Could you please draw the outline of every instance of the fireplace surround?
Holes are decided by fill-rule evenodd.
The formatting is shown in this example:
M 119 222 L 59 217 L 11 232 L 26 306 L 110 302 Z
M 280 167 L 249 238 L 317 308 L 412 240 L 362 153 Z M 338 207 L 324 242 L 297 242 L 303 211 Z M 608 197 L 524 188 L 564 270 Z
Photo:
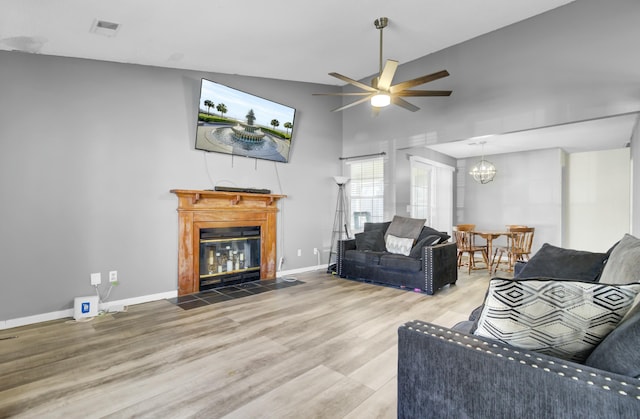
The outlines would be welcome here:
M 175 189 L 170 191 L 178 197 L 178 296 L 200 292 L 201 276 L 209 275 L 201 263 L 208 263 L 209 255 L 201 262 L 202 257 L 200 248 L 203 232 L 205 236 L 214 229 L 228 229 L 234 227 L 247 228 L 247 231 L 259 231 L 259 279 L 274 279 L 276 275 L 276 243 L 277 201 L 287 196 L 283 195 L 213 191 L 203 190 L 183 190 Z M 232 241 L 228 241 L 229 244 L 224 244 L 226 251 L 232 250 L 232 260 L 235 268 L 233 249 L 226 249 L 226 246 L 233 246 Z M 242 270 L 231 269 L 237 274 Z M 215 285 L 215 279 L 207 285 Z

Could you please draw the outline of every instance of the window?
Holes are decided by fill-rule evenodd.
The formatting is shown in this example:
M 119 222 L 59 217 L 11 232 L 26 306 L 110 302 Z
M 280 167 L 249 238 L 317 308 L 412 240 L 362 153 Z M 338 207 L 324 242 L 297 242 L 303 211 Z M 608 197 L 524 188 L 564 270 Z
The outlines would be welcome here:
M 441 231 L 451 231 L 453 212 L 453 178 L 454 168 L 446 165 L 411 155 L 410 159 L 411 169 L 410 202 L 410 216 L 414 218 L 425 218 L 428 225 Z
M 432 202 L 434 201 L 431 195 L 433 188 L 432 183 L 432 179 L 434 179 L 432 167 L 420 161 L 412 160 L 411 165 L 410 205 L 410 217 L 415 218 L 432 220 Z
M 383 158 L 378 158 L 374 159 L 348 162 L 350 177 L 348 188 L 350 199 L 350 217 L 351 231 L 362 231 L 364 227 L 364 222 L 382 222 L 384 215 L 384 162 Z

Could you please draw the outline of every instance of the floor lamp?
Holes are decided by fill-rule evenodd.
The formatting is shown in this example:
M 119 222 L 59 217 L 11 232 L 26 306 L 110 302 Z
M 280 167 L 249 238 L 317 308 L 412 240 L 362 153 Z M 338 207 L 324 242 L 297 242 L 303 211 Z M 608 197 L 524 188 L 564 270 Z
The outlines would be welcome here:
M 332 273 L 336 272 L 337 248 L 338 241 L 344 238 L 349 238 L 349 235 L 346 222 L 347 222 L 347 205 L 345 187 L 346 184 L 349 180 L 349 178 L 341 176 L 334 176 L 334 179 L 339 188 L 335 215 L 331 241 L 331 246 L 329 256 L 329 260 L 327 269 L 327 273 Z

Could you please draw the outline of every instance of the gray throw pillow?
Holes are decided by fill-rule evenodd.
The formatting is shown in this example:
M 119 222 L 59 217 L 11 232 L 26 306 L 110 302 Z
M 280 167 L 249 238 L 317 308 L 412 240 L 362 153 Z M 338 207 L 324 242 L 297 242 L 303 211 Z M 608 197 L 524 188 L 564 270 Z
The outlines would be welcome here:
M 385 251 L 385 242 L 383 234 L 381 230 L 373 230 L 369 231 L 355 234 L 356 245 L 356 249 L 360 251 Z
M 387 221 L 385 222 L 365 222 L 364 227 L 364 232 L 367 232 L 377 230 L 381 231 L 384 234 L 387 230 L 391 223 L 391 221 Z
M 640 304 L 636 304 L 636 306 L 628 313 L 626 318 L 596 347 L 587 359 L 585 364 L 592 367 L 640 379 Z
M 388 235 L 392 235 L 399 238 L 409 238 L 414 240 L 418 238 L 427 219 L 417 219 L 398 216 L 395 216 L 385 234 L 385 241 Z
M 516 277 L 519 279 L 544 277 L 552 278 L 592 281 L 596 281 L 604 268 L 607 257 L 607 253 L 598 253 L 562 248 L 545 243 L 538 251 L 524 266 L 519 272 Z
M 422 255 L 422 248 L 426 246 L 433 246 L 440 243 L 441 237 L 438 235 L 430 235 L 416 242 L 413 246 L 410 252 L 409 256 L 415 258 L 420 258 Z
M 600 282 L 610 284 L 624 284 L 640 282 L 640 239 L 626 233 L 612 251 L 600 277 Z
M 428 226 L 423 226 L 422 229 L 417 241 L 420 241 L 425 238 L 429 236 L 436 235 L 440 237 L 440 241 L 436 244 L 445 242 L 451 238 L 451 236 L 445 232 L 437 231 L 437 230 L 433 228 Z

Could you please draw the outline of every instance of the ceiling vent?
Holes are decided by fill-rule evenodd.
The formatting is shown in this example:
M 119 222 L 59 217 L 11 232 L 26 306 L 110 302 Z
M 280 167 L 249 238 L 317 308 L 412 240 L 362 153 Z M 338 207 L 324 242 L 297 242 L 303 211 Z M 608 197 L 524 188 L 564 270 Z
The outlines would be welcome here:
M 95 19 L 92 26 L 90 32 L 101 35 L 109 37 L 114 37 L 117 33 L 121 25 L 117 23 L 101 20 Z

